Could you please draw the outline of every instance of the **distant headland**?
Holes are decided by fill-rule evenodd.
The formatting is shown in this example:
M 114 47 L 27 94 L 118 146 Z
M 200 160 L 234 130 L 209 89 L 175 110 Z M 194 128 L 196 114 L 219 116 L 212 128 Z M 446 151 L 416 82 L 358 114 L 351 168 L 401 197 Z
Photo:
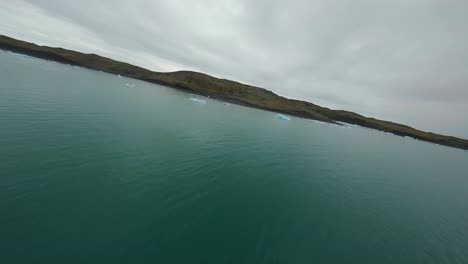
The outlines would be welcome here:
M 342 122 L 361 126 L 391 133 L 401 136 L 405 136 L 420 140 L 461 149 L 468 150 L 468 140 L 418 130 L 408 126 L 392 122 L 366 117 L 352 112 L 341 110 L 334 110 L 303 101 L 285 98 L 263 88 L 252 86 L 229 80 L 216 78 L 199 72 L 181 71 L 164 73 L 152 71 L 126 63 L 117 61 L 94 54 L 86 54 L 61 48 L 42 46 L 0 35 L 0 49 L 28 55 L 39 58 L 74 65 L 154 83 L 160 84 L 210 97 L 216 99 L 247 106 L 299 117 L 317 120 L 325 122 L 338 124 Z

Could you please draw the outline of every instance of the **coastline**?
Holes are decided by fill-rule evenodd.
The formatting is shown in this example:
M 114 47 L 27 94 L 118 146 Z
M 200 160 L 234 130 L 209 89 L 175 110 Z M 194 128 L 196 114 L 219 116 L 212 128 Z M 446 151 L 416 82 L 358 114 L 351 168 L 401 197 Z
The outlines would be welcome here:
M 152 71 L 123 62 L 117 61 L 94 54 L 86 54 L 61 48 L 42 46 L 0 35 L 0 49 L 30 56 L 100 71 L 162 85 L 188 92 L 205 96 L 218 100 L 293 116 L 303 118 L 316 120 L 340 125 L 340 122 L 351 124 L 378 130 L 402 136 L 451 147 L 468 150 L 468 140 L 418 130 L 411 127 L 396 123 L 363 116 L 352 112 L 341 110 L 334 110 L 303 101 L 285 98 L 263 88 L 243 84 L 233 81 L 217 78 L 198 72 L 182 71 L 165 73 Z

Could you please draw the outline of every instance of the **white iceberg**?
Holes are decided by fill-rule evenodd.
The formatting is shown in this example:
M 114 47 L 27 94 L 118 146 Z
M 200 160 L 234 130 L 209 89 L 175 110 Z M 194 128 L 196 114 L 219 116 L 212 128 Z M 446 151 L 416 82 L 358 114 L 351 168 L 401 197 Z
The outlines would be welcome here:
M 292 119 L 286 116 L 281 114 L 277 114 L 276 118 L 280 120 L 290 120 Z
M 201 99 L 195 98 L 189 98 L 190 100 L 198 103 L 206 104 L 206 101 Z

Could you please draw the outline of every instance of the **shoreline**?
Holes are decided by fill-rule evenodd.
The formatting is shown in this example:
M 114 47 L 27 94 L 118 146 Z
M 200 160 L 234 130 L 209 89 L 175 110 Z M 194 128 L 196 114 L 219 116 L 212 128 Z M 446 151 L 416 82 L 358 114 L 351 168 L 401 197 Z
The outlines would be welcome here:
M 419 140 L 461 149 L 468 150 L 468 140 L 418 130 L 408 126 L 392 122 L 367 117 L 348 111 L 331 109 L 319 106 L 309 102 L 285 98 L 263 88 L 252 86 L 229 80 L 221 79 L 197 72 L 184 71 L 170 72 L 156 72 L 123 62 L 117 61 L 94 54 L 86 54 L 61 48 L 42 46 L 0 35 L 0 49 L 36 58 L 43 59 L 126 77 L 160 85 L 203 96 L 220 101 L 268 111 L 280 114 L 285 114 L 296 117 L 321 121 L 338 125 L 344 123 L 382 131 L 404 137 L 409 137 Z

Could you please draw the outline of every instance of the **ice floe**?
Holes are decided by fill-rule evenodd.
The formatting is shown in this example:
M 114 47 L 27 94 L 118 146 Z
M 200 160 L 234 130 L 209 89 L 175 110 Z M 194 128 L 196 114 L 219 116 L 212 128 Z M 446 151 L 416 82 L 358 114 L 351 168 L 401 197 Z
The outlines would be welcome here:
M 290 120 L 292 119 L 286 116 L 281 114 L 277 114 L 276 117 L 277 119 L 282 120 Z
M 201 99 L 195 98 L 189 98 L 190 100 L 198 103 L 205 104 L 206 104 L 206 101 Z

